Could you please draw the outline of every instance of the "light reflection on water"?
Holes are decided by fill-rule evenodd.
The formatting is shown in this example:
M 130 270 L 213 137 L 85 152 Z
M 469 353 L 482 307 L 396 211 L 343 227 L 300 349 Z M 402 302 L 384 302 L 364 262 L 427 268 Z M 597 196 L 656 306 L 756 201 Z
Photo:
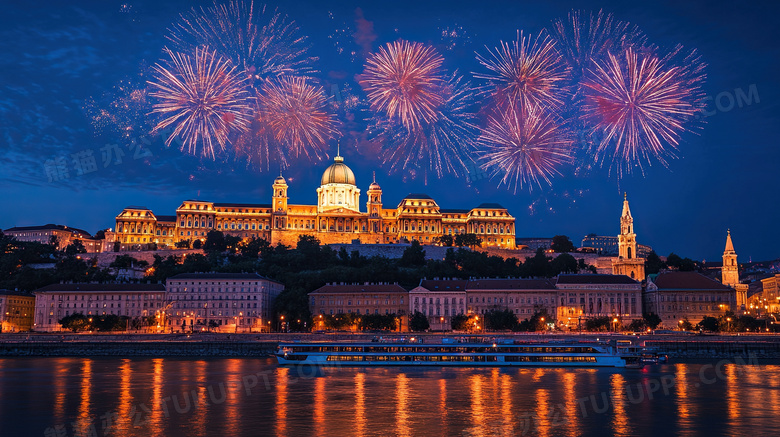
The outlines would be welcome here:
M 616 369 L 563 369 L 371 368 L 304 369 L 279 367 L 270 359 L 144 359 L 18 358 L 0 360 L 0 429 L 3 436 L 44 435 L 47 429 L 61 426 L 72 436 L 76 425 L 92 425 L 99 435 L 254 435 L 285 436 L 314 435 L 485 436 L 532 435 L 539 436 L 616 435 L 780 435 L 780 418 L 775 413 L 780 405 L 780 365 L 740 366 L 733 364 L 678 363 L 639 370 Z

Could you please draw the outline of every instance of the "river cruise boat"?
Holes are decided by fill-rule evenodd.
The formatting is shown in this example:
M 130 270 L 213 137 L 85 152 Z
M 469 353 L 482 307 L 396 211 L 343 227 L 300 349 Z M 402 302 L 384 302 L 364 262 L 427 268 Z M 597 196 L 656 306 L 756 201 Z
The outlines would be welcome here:
M 642 367 L 640 355 L 619 350 L 615 345 L 595 343 L 533 343 L 513 341 L 497 341 L 492 343 L 474 342 L 442 342 L 434 344 L 427 344 L 411 341 L 391 341 L 387 342 L 303 342 L 281 343 L 275 355 L 280 365 L 353 366 L 451 366 L 474 367 L 541 367 Z

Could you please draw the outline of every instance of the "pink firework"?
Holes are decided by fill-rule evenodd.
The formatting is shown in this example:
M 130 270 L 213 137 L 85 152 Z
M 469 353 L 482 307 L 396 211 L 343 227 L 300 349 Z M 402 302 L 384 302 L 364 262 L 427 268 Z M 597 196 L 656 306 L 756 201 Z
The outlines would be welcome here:
M 327 99 L 322 87 L 313 85 L 306 78 L 286 76 L 281 78 L 266 81 L 259 91 L 259 110 L 255 117 L 267 127 L 268 140 L 277 147 L 285 148 L 290 156 L 297 157 L 302 156 L 319 159 L 326 155 L 327 143 L 339 135 L 338 124 L 334 115 L 328 111 Z
M 553 177 L 560 174 L 559 167 L 571 161 L 571 137 L 552 113 L 539 106 L 521 106 L 503 111 L 489 117 L 487 126 L 483 130 L 477 142 L 482 151 L 483 168 L 500 177 L 500 184 L 514 187 L 515 193 L 518 186 L 527 185 L 530 192 L 535 184 L 541 187 L 542 180 L 551 186 Z
M 166 140 L 168 147 L 175 138 L 181 139 L 181 148 L 191 154 L 214 158 L 216 148 L 223 152 L 231 134 L 245 131 L 249 122 L 251 97 L 246 89 L 245 77 L 236 73 L 236 69 L 229 60 L 220 57 L 206 47 L 196 49 L 194 57 L 181 53 L 168 52 L 170 59 L 165 65 L 158 64 L 153 67 L 154 81 L 148 82 L 153 91 L 148 94 L 158 101 L 152 105 L 152 113 L 158 114 L 162 118 L 153 129 L 154 133 L 173 128 Z
M 545 34 L 541 34 L 535 38 L 518 33 L 517 39 L 511 43 L 501 42 L 499 47 L 492 50 L 488 49 L 486 55 L 477 54 L 477 59 L 490 73 L 474 73 L 475 78 L 487 80 L 488 84 L 482 87 L 483 92 L 493 97 L 493 102 L 500 107 L 523 105 L 528 106 L 542 105 L 546 107 L 559 107 L 564 104 L 563 96 L 566 90 L 565 84 L 569 78 L 569 68 L 558 51 L 554 40 Z
M 421 124 L 429 122 L 436 117 L 437 109 L 445 103 L 440 91 L 446 84 L 447 79 L 442 70 L 443 57 L 431 47 L 423 44 L 401 40 L 388 44 L 368 57 L 360 83 L 367 94 L 371 109 L 376 112 L 384 113 L 392 123 L 399 123 L 410 132 L 420 128 Z
M 583 118 L 596 142 L 595 149 L 597 160 L 610 158 L 620 177 L 625 169 L 630 172 L 632 166 L 637 165 L 643 171 L 643 162 L 651 163 L 653 157 L 666 167 L 668 158 L 674 158 L 682 134 L 695 126 L 694 119 L 697 112 L 702 108 L 703 96 L 701 85 L 704 79 L 703 64 L 694 51 L 685 55 L 679 47 L 664 58 L 658 57 L 651 48 L 639 53 L 630 47 L 616 55 L 609 54 L 605 62 L 597 62 L 587 73 L 584 82 L 585 101 L 583 109 Z
M 194 8 L 188 13 L 181 15 L 180 20 L 171 27 L 168 38 L 178 49 L 186 51 L 191 50 L 195 47 L 206 45 L 213 48 L 221 55 L 230 58 L 234 64 L 253 80 L 263 81 L 269 78 L 292 74 L 301 75 L 315 72 L 311 66 L 317 59 L 306 55 L 309 48 L 305 36 L 300 35 L 295 23 L 276 11 L 270 12 L 265 5 L 255 5 L 254 1 L 232 0 L 225 4 L 214 3 L 210 8 Z
M 610 52 L 614 53 L 631 46 L 640 46 L 644 44 L 646 38 L 639 28 L 626 22 L 616 20 L 613 16 L 602 11 L 587 14 L 583 11 L 575 10 L 569 13 L 566 20 L 562 19 L 557 20 L 553 23 L 552 32 L 558 43 L 558 50 L 570 65 L 577 81 L 583 72 L 592 65 L 592 62 L 604 59 Z

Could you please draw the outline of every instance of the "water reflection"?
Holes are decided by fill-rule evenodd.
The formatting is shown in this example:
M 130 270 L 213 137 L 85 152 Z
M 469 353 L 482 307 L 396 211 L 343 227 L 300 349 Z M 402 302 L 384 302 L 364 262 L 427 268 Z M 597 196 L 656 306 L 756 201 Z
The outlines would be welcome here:
M 356 435 L 364 435 L 366 428 L 365 397 L 365 374 L 361 372 L 355 374 L 355 427 Z
M 695 435 L 728 433 L 734 435 L 780 435 L 780 420 L 775 413 L 780 405 L 780 369 L 776 366 L 756 367 L 691 364 L 657 366 L 640 371 L 607 369 L 481 369 L 341 368 L 307 377 L 301 376 L 296 368 L 279 367 L 270 361 L 242 359 L 205 360 L 137 359 L 55 359 L 0 360 L 0 418 L 3 435 L 40 435 L 44 427 L 65 424 L 69 435 L 77 435 L 72 423 L 93 423 L 100 434 L 101 417 L 115 411 L 117 419 L 114 435 L 279 435 L 424 435 L 431 436 L 528 435 L 544 436 L 613 435 Z M 267 371 L 270 385 L 260 375 L 251 393 L 236 385 L 243 377 Z M 676 381 L 668 390 L 658 389 L 649 397 L 648 386 L 669 377 Z M 140 412 L 145 420 L 133 423 Z M 702 384 L 702 375 L 713 380 Z M 149 408 L 148 414 L 139 409 L 143 405 Z M 41 411 L 49 416 L 40 420 Z M 167 402 L 167 411 L 159 405 Z
M 279 367 L 276 371 L 276 402 L 275 406 L 276 414 L 276 434 L 279 436 L 283 436 L 287 434 L 287 414 L 288 392 L 289 378 L 290 368 L 284 367 Z
M 397 434 L 403 436 L 411 436 L 408 422 L 409 420 L 408 404 L 409 394 L 408 379 L 406 375 L 400 372 L 396 378 L 396 394 L 397 406 L 396 415 Z

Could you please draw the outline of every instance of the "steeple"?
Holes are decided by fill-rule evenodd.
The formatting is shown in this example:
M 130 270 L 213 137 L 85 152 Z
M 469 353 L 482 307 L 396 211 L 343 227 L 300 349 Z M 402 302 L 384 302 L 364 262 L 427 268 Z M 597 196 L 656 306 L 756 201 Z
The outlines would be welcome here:
M 627 198 L 627 193 L 624 193 L 624 198 L 622 211 L 620 221 L 620 233 L 618 236 L 618 259 L 613 261 L 613 274 L 623 274 L 640 281 L 645 280 L 644 259 L 638 256 L 637 249 L 636 235 L 633 228 L 633 219 Z
M 739 282 L 739 273 L 737 259 L 737 255 L 735 251 L 729 229 L 727 232 L 727 237 L 725 247 L 723 254 L 723 263 L 721 275 L 721 282 L 725 285 L 732 287 L 736 287 Z
M 727 232 L 727 238 L 724 253 L 734 253 L 735 251 L 733 245 L 732 239 L 730 233 L 730 229 L 728 229 Z
M 339 163 L 344 161 L 343 157 L 340 156 L 340 141 L 337 141 L 337 154 L 334 158 L 334 162 Z

